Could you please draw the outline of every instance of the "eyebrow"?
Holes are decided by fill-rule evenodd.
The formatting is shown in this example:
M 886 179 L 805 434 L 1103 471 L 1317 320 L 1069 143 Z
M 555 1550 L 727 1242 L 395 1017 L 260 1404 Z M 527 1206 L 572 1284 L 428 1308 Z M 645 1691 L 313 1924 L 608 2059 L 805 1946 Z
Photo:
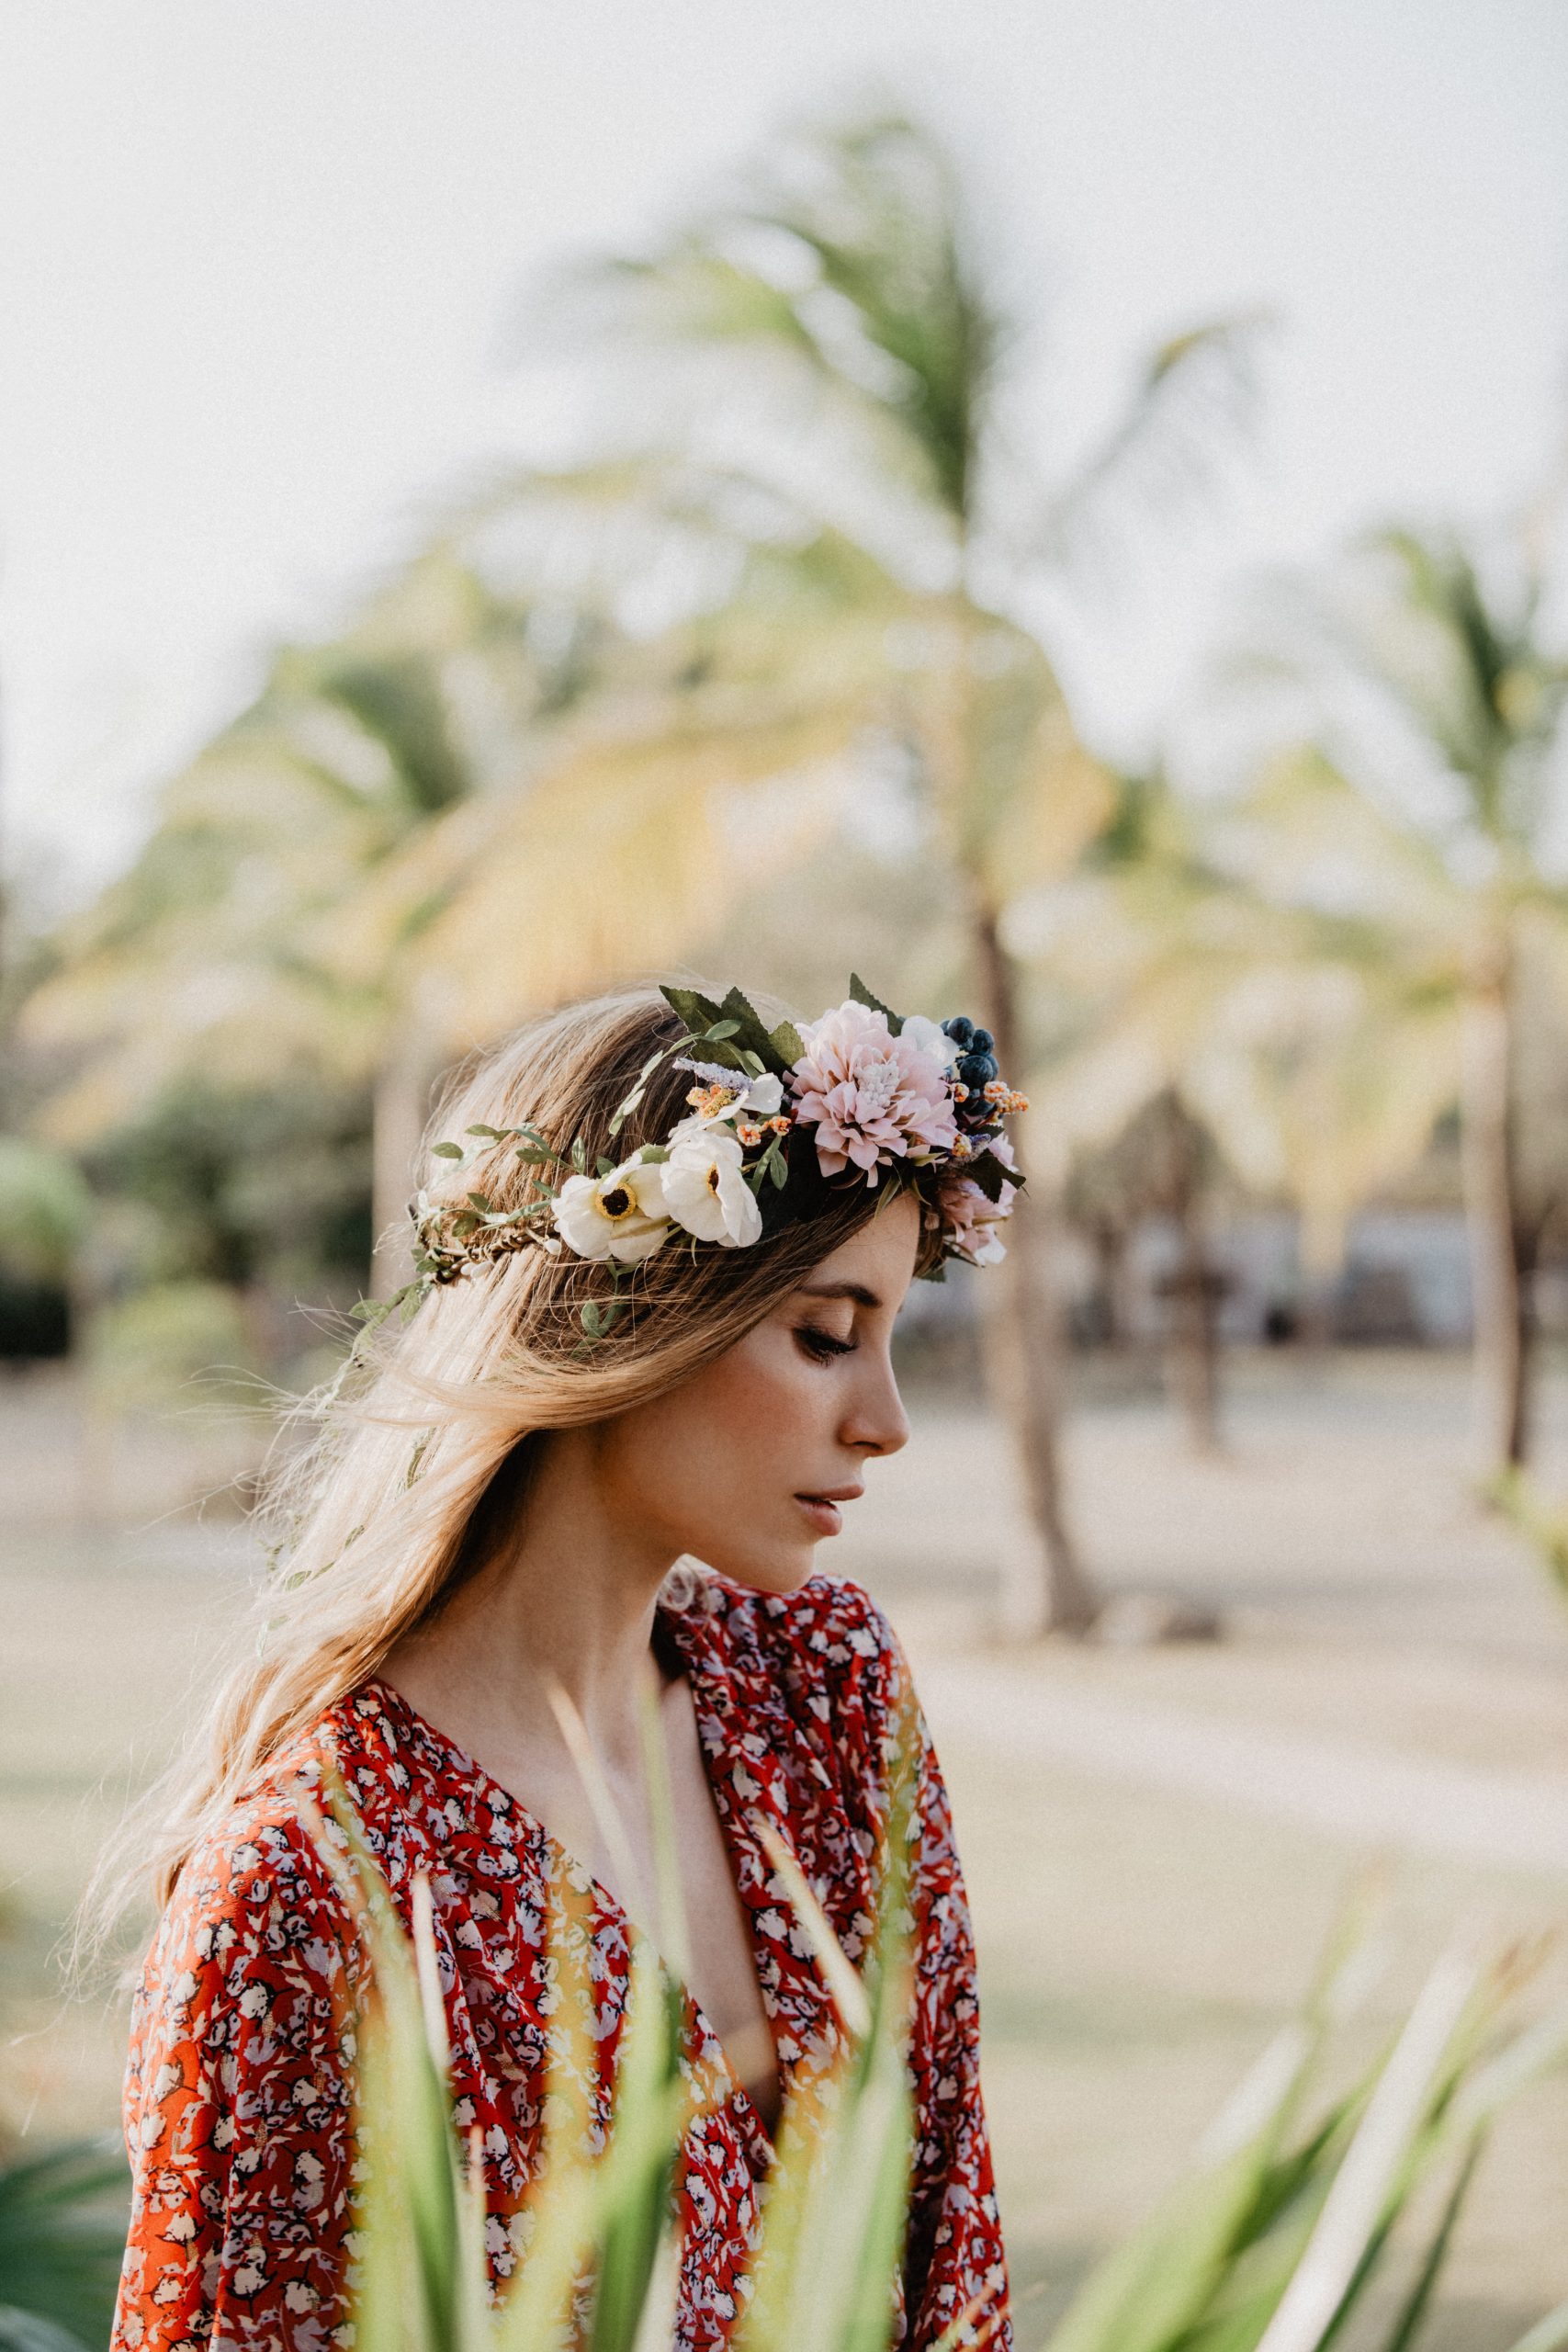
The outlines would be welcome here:
M 802 1283 L 799 1288 L 803 1295 L 829 1299 L 848 1299 L 868 1309 L 876 1310 L 883 1303 L 878 1295 L 863 1284 L 850 1280 L 823 1283 Z

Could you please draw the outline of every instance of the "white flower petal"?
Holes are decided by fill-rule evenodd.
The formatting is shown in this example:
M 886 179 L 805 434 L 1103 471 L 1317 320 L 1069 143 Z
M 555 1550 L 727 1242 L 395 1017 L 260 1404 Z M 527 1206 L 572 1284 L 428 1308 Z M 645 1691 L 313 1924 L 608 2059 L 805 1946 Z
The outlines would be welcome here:
M 559 1189 L 553 1207 L 553 1224 L 564 1242 L 575 1254 L 596 1261 L 609 1258 L 626 1263 L 639 1262 L 660 1246 L 668 1232 L 668 1213 L 664 1207 L 660 1165 L 637 1163 L 601 1178 L 573 1174 Z
M 623 1229 L 617 1232 L 608 1254 L 617 1261 L 627 1264 L 640 1263 L 663 1245 L 671 1231 L 670 1219 L 661 1220 L 640 1227 L 634 1233 Z
M 920 1014 L 905 1017 L 900 1034 L 921 1052 L 930 1055 L 944 1068 L 951 1069 L 958 1057 L 960 1049 L 942 1029 L 939 1023 Z
M 671 1144 L 670 1159 L 663 1164 L 663 1199 L 667 1213 L 697 1238 L 744 1247 L 761 1237 L 761 1218 L 756 1201 L 742 1173 L 743 1155 L 739 1139 L 722 1125 L 680 1135 Z

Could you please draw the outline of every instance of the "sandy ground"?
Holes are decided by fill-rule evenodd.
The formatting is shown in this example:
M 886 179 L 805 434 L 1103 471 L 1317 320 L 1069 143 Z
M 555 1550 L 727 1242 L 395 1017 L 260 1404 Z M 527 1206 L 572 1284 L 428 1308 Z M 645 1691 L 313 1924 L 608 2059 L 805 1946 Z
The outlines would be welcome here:
M 1224 1641 L 1145 1651 L 1049 1646 L 1021 1657 L 991 1638 L 998 1574 L 1018 1529 L 1005 1449 L 973 1401 L 917 1394 L 914 1443 L 885 1464 L 825 1565 L 871 1585 L 905 1636 L 951 1784 L 981 1948 L 988 2101 L 1022 2311 L 1020 2344 L 1037 2344 L 1087 2262 L 1174 2181 L 1195 2139 L 1299 1996 L 1350 1883 L 1373 1865 L 1386 1881 L 1388 1967 L 1347 2052 L 1370 2052 L 1461 1922 L 1495 1939 L 1562 1922 L 1568 1893 L 1568 1613 L 1510 1536 L 1470 1500 L 1463 1366 L 1370 1353 L 1315 1363 L 1264 1357 L 1234 1367 L 1225 1455 L 1193 1462 L 1157 1399 L 1092 1393 L 1076 1416 L 1068 1446 L 1074 1505 L 1092 1568 L 1107 1590 L 1171 1589 L 1222 1611 Z M 112 2116 L 124 2018 L 118 2002 L 62 2007 L 49 1954 L 122 1792 L 163 1752 L 251 1568 L 248 1541 L 230 1514 L 162 1516 L 231 1475 L 245 1442 L 206 1419 L 82 1431 L 66 1391 L 39 1384 L 1 1392 L 0 1913 L 6 2030 L 0 2093 L 8 2114 L 44 2133 L 99 2126 Z M 1568 2093 L 1559 2080 L 1510 2112 L 1482 2172 L 1427 2352 L 1499 2352 L 1568 2287 Z M 1543 1470 L 1568 1495 L 1568 1381 L 1549 1391 Z M 1568 1996 L 1561 1953 L 1532 1998 Z

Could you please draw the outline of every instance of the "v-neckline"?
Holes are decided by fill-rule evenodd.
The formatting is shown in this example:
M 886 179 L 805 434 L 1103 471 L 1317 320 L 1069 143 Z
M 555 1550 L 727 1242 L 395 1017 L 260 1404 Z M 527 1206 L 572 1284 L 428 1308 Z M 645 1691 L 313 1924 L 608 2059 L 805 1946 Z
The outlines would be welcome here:
M 680 1987 L 689 2019 L 714 2051 L 731 2086 L 731 2103 L 739 2108 L 750 2135 L 760 2141 L 764 2172 L 775 2153 L 775 2139 L 692 1985 L 677 1974 L 653 1936 L 634 1919 L 618 1898 L 547 1826 L 539 1815 L 447 1733 L 420 1712 L 395 1686 L 376 1675 L 362 1684 L 423 1736 L 441 1748 L 477 1789 L 494 1792 L 557 1869 L 576 1873 L 590 1887 L 596 1903 L 625 1936 L 629 1952 L 635 1944 L 649 1944 L 661 1972 Z M 665 1632 L 691 1683 L 699 1748 L 709 1792 L 746 1922 L 750 1960 L 773 2050 L 782 2109 L 793 2070 L 780 2050 L 775 2010 L 758 1964 L 761 1954 L 754 1905 L 736 1867 L 741 1856 L 738 1839 L 744 1815 L 716 1781 L 712 1767 L 716 1758 L 704 1733 L 704 1717 L 720 1721 L 720 1711 L 698 1703 L 704 1695 L 694 1643 L 684 1639 L 675 1622 L 682 1613 L 658 1602 L 656 1626 Z M 784 1835 L 787 1825 L 775 1818 L 775 1827 Z

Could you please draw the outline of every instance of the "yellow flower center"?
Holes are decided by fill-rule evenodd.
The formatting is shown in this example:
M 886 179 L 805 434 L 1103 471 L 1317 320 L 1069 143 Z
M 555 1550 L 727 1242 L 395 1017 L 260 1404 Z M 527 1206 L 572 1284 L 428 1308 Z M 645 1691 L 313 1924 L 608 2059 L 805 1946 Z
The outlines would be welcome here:
M 601 1211 L 611 1222 L 618 1222 L 636 1212 L 637 1204 L 635 1197 L 625 1185 L 615 1185 L 609 1190 L 601 1192 L 597 1197 Z

